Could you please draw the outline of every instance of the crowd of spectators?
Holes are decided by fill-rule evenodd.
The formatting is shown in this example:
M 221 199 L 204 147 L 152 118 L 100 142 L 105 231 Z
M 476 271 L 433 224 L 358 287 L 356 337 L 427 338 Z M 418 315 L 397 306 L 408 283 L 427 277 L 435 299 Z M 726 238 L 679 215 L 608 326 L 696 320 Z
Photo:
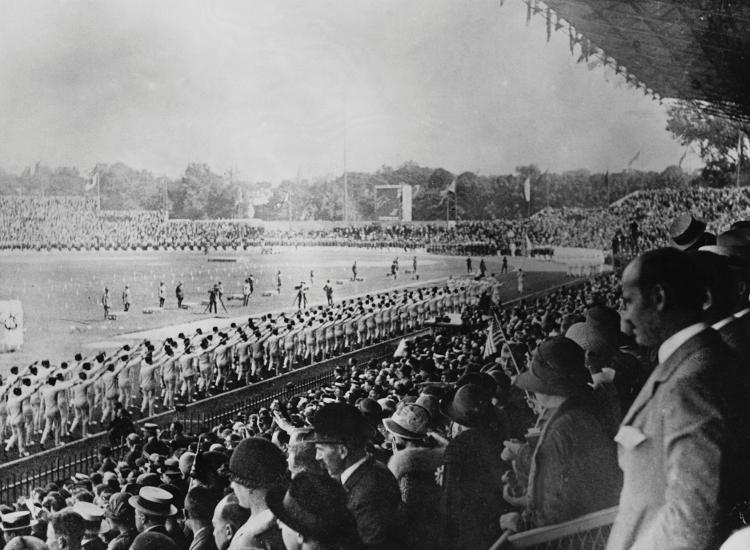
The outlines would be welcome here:
M 468 221 L 454 224 L 432 223 L 347 225 L 324 230 L 266 230 L 263 226 L 238 220 L 168 220 L 162 211 L 96 211 L 96 200 L 77 197 L 0 197 L 0 248 L 23 249 L 90 249 L 159 247 L 176 249 L 243 248 L 254 246 L 350 246 L 412 249 L 425 247 L 434 253 L 464 255 L 499 252 L 506 255 L 528 252 L 527 248 L 547 248 L 553 246 L 582 247 L 613 251 L 615 255 L 632 256 L 642 251 L 668 244 L 667 223 L 680 213 L 690 211 L 708 222 L 710 230 L 717 231 L 727 228 L 731 220 L 744 218 L 750 211 L 750 194 L 746 188 L 690 188 L 639 191 L 606 208 L 546 208 L 528 218 L 508 220 Z
M 398 335 L 422 326 L 428 313 L 447 322 L 432 333 L 405 338 L 391 358 L 358 363 L 353 359 L 335 368 L 332 382 L 191 434 L 176 423 L 161 433 L 156 425 L 144 424 L 144 433 L 116 422 L 111 436 L 127 441 L 128 453 L 114 458 L 105 447 L 99 468 L 34 490 L 20 502 L 9 503 L 1 520 L 11 545 L 18 534 L 27 536 L 17 545 L 55 546 L 63 537 L 74 548 L 83 538 L 100 547 L 144 549 L 157 545 L 172 549 L 206 547 L 227 548 L 426 548 L 466 549 L 489 548 L 505 530 L 516 531 L 560 523 L 620 503 L 608 547 L 614 550 L 636 547 L 707 549 L 717 547 L 746 518 L 750 480 L 743 466 L 750 455 L 750 411 L 746 397 L 750 379 L 741 365 L 749 360 L 750 222 L 738 222 L 709 242 L 704 224 L 684 212 L 669 228 L 671 247 L 641 253 L 621 274 L 609 273 L 503 308 L 491 276 L 471 284 L 471 299 L 461 299 L 461 288 L 425 289 L 394 316 L 392 305 L 404 301 L 398 292 L 342 306 L 372 317 L 348 333 L 360 345 L 387 329 Z M 181 353 L 195 366 L 189 350 L 196 343 L 226 346 L 231 337 L 217 329 L 210 339 L 201 334 L 164 341 L 159 351 L 144 342 L 145 364 L 152 365 L 157 356 Z M 237 354 L 215 354 L 209 368 L 215 378 L 253 376 L 252 358 Z M 296 318 L 252 321 L 234 332 L 249 335 L 307 324 L 304 315 Z M 296 341 L 305 352 L 337 355 L 336 331 L 322 331 L 309 351 L 304 331 Z M 267 353 L 261 369 L 275 375 L 284 364 Z M 310 313 L 326 324 L 331 311 Z M 339 344 L 348 345 L 345 325 L 339 333 Z M 460 325 L 443 316 L 460 311 Z M 376 316 L 390 308 L 389 322 Z
M 500 534 L 499 515 L 511 513 L 522 498 L 524 480 L 535 479 L 529 460 L 537 443 L 548 438 L 538 430 L 550 415 L 531 395 L 511 384 L 533 350 L 551 345 L 553 357 L 559 355 L 560 336 L 572 322 L 586 319 L 587 306 L 613 316 L 618 297 L 616 277 L 603 275 L 576 288 L 563 289 L 503 311 L 493 299 L 492 281 L 476 286 L 476 301 L 460 305 L 463 324 L 405 340 L 391 359 L 358 363 L 353 359 L 336 367 L 333 382 L 236 417 L 201 433 L 187 433 L 177 421 L 164 431 L 148 423 L 142 431 L 118 422 L 113 425 L 114 444 L 125 438 L 127 453 L 113 457 L 110 448 L 102 448 L 98 468 L 33 490 L 24 498 L 3 507 L 6 544 L 54 545 L 58 537 L 82 538 L 84 546 L 141 549 L 157 543 L 164 548 L 195 549 L 196 542 L 214 548 L 248 548 L 488 548 Z M 555 474 L 545 479 L 545 490 L 568 495 L 564 500 L 522 502 L 523 520 L 530 526 L 562 521 L 616 501 L 620 477 L 608 475 L 616 467 L 613 442 L 590 457 L 614 468 L 596 464 L 600 477 L 590 476 L 586 490 L 550 486 Z M 570 389 L 582 403 L 583 438 L 605 431 L 602 419 L 605 402 L 593 398 L 582 352 L 577 352 L 550 377 L 568 378 L 562 371 L 575 368 L 581 382 Z M 453 310 L 440 300 L 435 311 L 439 316 Z M 70 533 L 69 523 L 82 525 L 80 536 Z M 494 339 L 487 334 L 487 318 L 493 319 Z

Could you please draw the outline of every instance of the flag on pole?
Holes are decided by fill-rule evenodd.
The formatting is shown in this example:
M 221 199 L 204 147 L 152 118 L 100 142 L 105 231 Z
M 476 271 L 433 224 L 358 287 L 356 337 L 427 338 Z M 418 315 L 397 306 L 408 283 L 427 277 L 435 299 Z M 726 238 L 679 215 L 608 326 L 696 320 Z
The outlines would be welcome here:
M 687 154 L 688 150 L 688 148 L 686 148 L 679 160 L 678 165 L 679 168 L 681 168 L 683 162 Z
M 493 334 L 493 323 L 490 323 L 487 333 L 487 336 L 483 352 L 483 358 L 487 358 L 497 353 L 497 348 L 494 341 Z
M 85 191 L 88 191 L 94 188 L 98 185 L 100 180 L 100 176 L 98 172 L 95 171 L 92 176 L 90 181 L 87 183 L 85 187 Z
M 444 202 L 450 192 L 455 195 L 457 186 L 457 178 L 454 178 L 447 188 L 440 192 L 441 197 L 440 204 Z
M 528 175 L 523 184 L 523 189 L 525 200 L 530 203 L 531 197 L 531 185 L 530 176 L 529 178 Z
M 406 339 L 402 338 L 399 343 L 395 351 L 394 352 L 393 357 L 396 358 L 404 357 L 406 354 Z
M 627 167 L 628 167 L 629 170 L 635 162 L 639 159 L 640 155 L 640 150 L 639 150 L 628 163 Z
M 279 208 L 290 202 L 290 200 L 291 190 L 288 190 L 285 195 L 285 196 L 281 202 L 279 203 L 277 207 Z

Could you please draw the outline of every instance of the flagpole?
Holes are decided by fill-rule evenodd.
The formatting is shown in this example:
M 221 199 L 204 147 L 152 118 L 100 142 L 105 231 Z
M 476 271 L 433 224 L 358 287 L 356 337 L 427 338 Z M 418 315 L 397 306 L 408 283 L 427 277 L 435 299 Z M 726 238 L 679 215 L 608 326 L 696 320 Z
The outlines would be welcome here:
M 287 202 L 288 210 L 288 224 L 289 230 L 291 233 L 292 225 L 292 220 L 291 193 L 291 188 L 288 193 L 288 198 Z
M 457 183 L 457 179 L 454 191 L 454 208 L 455 210 L 454 215 L 456 224 L 457 226 L 458 218 L 458 208 L 457 195 L 458 197 L 457 191 L 458 187 Z
M 737 146 L 738 154 L 737 165 L 736 182 L 736 186 L 740 188 L 741 174 L 741 163 L 743 151 L 743 135 L 742 130 L 739 130 L 738 135 L 738 148 Z
M 97 209 L 99 213 L 101 210 L 101 194 L 100 187 L 101 183 L 101 178 L 98 173 L 99 172 L 95 172 L 95 175 L 97 183 L 97 204 L 98 208 Z

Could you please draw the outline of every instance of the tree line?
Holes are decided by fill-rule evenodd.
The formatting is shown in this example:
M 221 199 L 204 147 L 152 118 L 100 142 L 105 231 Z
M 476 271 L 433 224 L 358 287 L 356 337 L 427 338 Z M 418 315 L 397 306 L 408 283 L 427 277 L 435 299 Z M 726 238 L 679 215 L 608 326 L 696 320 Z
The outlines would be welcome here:
M 91 186 L 92 176 L 71 167 L 50 168 L 39 164 L 16 175 L 0 170 L 0 194 L 49 196 L 60 195 L 83 195 L 100 198 L 102 210 L 169 209 L 170 218 L 205 219 L 254 217 L 266 220 L 309 220 L 340 220 L 344 218 L 344 176 L 312 179 L 286 180 L 275 186 L 268 182 L 245 182 L 213 171 L 207 164 L 190 163 L 180 178 L 172 179 L 129 167 L 121 162 L 109 165 L 100 164 L 95 169 L 99 179 L 99 189 Z M 636 190 L 690 185 L 701 179 L 689 175 L 677 166 L 670 166 L 661 172 L 625 171 L 614 173 L 592 173 L 583 169 L 557 173 L 543 172 L 535 165 L 519 166 L 513 174 L 487 175 L 465 172 L 456 175 L 444 169 L 421 166 L 414 162 L 407 162 L 396 168 L 385 166 L 373 173 L 347 172 L 348 214 L 350 220 L 373 220 L 375 213 L 376 187 L 380 185 L 411 185 L 413 190 L 413 220 L 469 219 L 510 219 L 524 217 L 546 207 L 593 207 L 604 206 Z M 526 201 L 523 189 L 527 177 L 531 188 L 531 202 Z M 456 195 L 446 192 L 455 179 Z

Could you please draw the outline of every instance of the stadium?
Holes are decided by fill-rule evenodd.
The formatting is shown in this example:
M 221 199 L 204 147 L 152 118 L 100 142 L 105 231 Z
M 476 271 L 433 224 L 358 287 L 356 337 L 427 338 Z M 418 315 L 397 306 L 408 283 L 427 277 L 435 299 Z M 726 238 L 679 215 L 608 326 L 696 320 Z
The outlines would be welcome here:
M 184 13 L 136 4 L 125 10 L 108 1 L 87 11 L 13 6 L 0 44 L 24 44 L 30 29 L 45 29 L 50 37 L 0 68 L 10 82 L 0 104 L 8 108 L 9 145 L 0 158 L 0 530 L 7 550 L 198 550 L 513 549 L 744 548 L 750 545 L 750 476 L 750 399 L 750 188 L 747 181 L 749 10 L 731 2 L 695 2 L 526 0 L 458 6 L 447 0 L 432 5 L 304 7 L 186 3 Z M 20 60 L 48 69 L 41 81 L 28 74 Z M 58 50 L 69 73 L 61 74 L 46 59 Z M 20 116 L 25 93 L 40 105 Z M 183 24 L 199 26 L 206 36 L 186 35 Z M 70 92 L 86 106 L 70 110 Z M 92 112 L 107 124 L 87 124 Z M 161 32 L 175 43 L 153 42 Z M 209 54 L 209 42 L 227 49 Z

